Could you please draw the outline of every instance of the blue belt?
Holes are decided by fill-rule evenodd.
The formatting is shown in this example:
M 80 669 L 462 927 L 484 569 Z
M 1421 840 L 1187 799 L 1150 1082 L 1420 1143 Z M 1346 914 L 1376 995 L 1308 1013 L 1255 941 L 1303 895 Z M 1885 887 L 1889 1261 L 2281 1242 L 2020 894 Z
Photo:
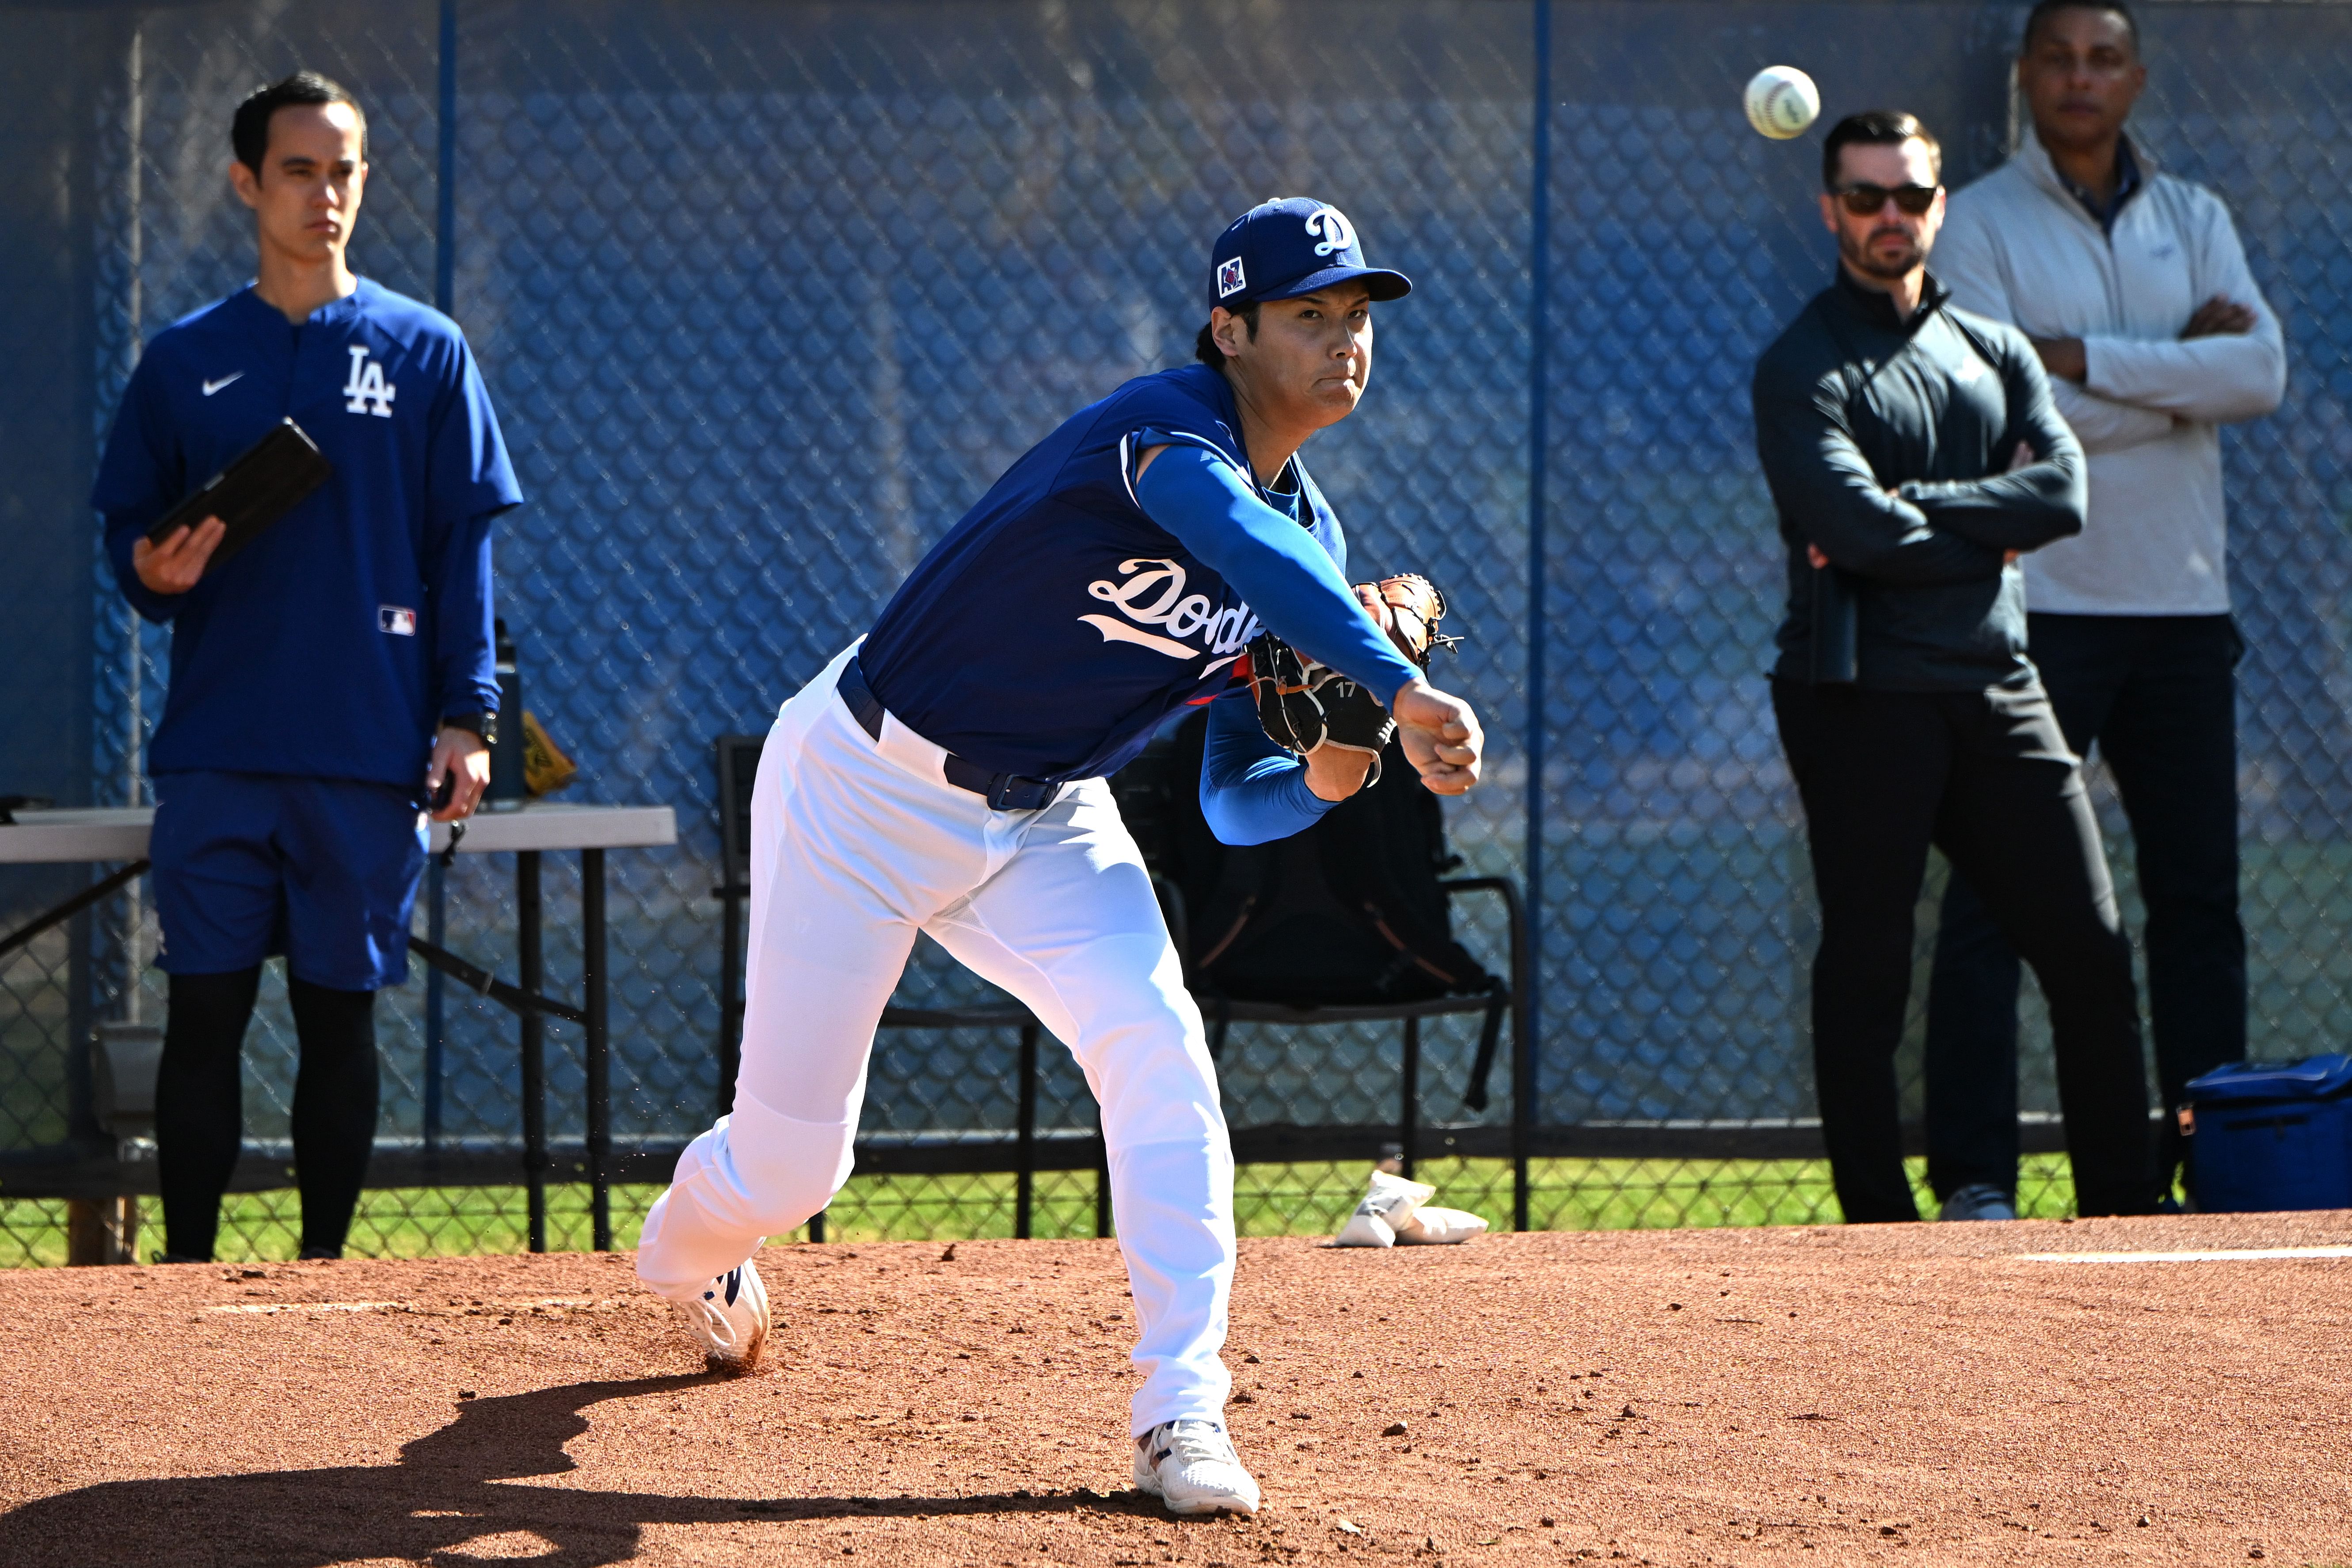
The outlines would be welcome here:
M 947 783 L 982 796 L 992 809 L 1026 811 L 1041 809 L 1053 802 L 1059 784 L 1007 773 L 991 773 L 950 752 L 944 756 L 942 771 Z M 853 654 L 841 671 L 836 689 L 854 717 L 871 738 L 879 742 L 886 711 L 865 678 L 857 657 Z

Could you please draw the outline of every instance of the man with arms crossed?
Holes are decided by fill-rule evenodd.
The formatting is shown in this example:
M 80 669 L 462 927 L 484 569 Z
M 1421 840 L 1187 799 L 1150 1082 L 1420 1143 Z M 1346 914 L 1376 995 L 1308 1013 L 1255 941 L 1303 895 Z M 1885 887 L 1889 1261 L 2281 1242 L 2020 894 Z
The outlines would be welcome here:
M 2030 647 L 2071 749 L 2085 756 L 2095 743 L 2114 773 L 2132 827 L 2145 903 L 2150 1017 L 2164 1106 L 2178 1107 L 2191 1078 L 2246 1054 L 2246 967 L 2239 913 L 2234 669 L 2242 647 L 2231 616 L 2219 426 L 2271 413 L 2284 396 L 2285 364 L 2280 325 L 2254 285 L 2226 208 L 2211 192 L 2163 174 L 2123 128 L 2146 79 L 2135 21 L 2122 5 L 2045 0 L 2029 15 L 2017 70 L 2034 132 L 2005 166 L 1953 195 L 1937 261 L 1956 304 L 2027 331 L 2053 379 L 2057 405 L 2088 452 L 2089 513 L 2084 532 L 2027 560 Z M 1954 876 L 1943 906 L 1929 1005 L 1927 1044 L 1929 1175 L 1948 1218 L 2013 1218 L 2017 1163 L 2017 956 L 1969 882 Z M 2167 1117 L 2158 1168 L 2166 1186 L 2180 1155 L 2179 1133 Z
M 1201 791 L 1211 825 L 1228 842 L 1258 842 L 1298 831 L 1362 784 L 1370 755 L 1327 744 L 1300 760 L 1275 749 L 1234 666 L 1260 624 L 1387 701 L 1427 786 L 1455 795 L 1476 781 L 1482 738 L 1468 705 L 1426 686 L 1353 596 L 1339 523 L 1296 455 L 1307 437 L 1352 413 L 1370 376 L 1372 302 L 1405 295 L 1406 279 L 1369 266 L 1346 216 L 1321 202 L 1292 197 L 1252 208 L 1216 243 L 1199 363 L 1139 378 L 1076 415 L 1019 460 L 916 568 L 873 628 L 782 707 L 761 755 L 753 797 L 752 896 L 742 1062 L 732 1113 L 688 1148 L 642 1235 L 639 1278 L 677 1303 L 713 1363 L 742 1371 L 757 1362 L 770 1322 L 753 1249 L 823 1209 L 847 1176 L 874 1031 L 919 931 L 1024 1002 L 1076 1055 L 1102 1108 L 1115 1211 L 1139 1324 L 1135 1360 L 1147 1374 L 1132 1403 L 1135 1484 L 1179 1512 L 1254 1511 L 1260 1497 L 1221 1422 L 1230 1379 L 1220 1360 L 1234 1256 L 1231 1151 L 1204 1034 L 1141 861 L 1105 782 L 1175 710 L 1206 700 L 1213 723 Z
M 170 996 L 155 1121 L 168 1259 L 206 1260 L 241 1143 L 240 1050 L 265 956 L 283 952 L 300 1050 L 291 1123 L 305 1258 L 339 1256 L 369 1159 L 379 1110 L 373 994 L 405 979 L 408 921 L 426 848 L 418 809 L 451 780 L 443 821 L 468 815 L 485 786 L 499 692 L 492 667 L 489 525 L 520 498 L 480 374 L 454 321 L 350 271 L 345 256 L 367 179 L 365 117 L 347 90 L 302 71 L 254 93 L 235 111 L 231 181 L 257 222 L 257 281 L 171 326 L 150 342 L 130 382 L 108 443 L 93 498 L 121 590 L 141 616 L 173 626 L 169 698 L 148 754 L 159 801 L 150 852 Z M 225 530 L 215 518 L 151 544 L 145 532 L 176 503 L 289 416 L 334 465 L 331 478 L 236 556 L 207 570 Z
M 1804 808 L 1822 923 L 1811 997 L 1817 1093 L 1835 1188 L 1848 1222 L 1910 1221 L 1918 1217 L 1902 1157 L 1894 1062 L 1907 1002 L 1916 905 L 1931 842 L 1972 879 L 2052 997 L 2070 1153 L 2084 1214 L 2136 1213 L 2152 1206 L 2146 1100 L 2130 959 L 2083 782 L 2025 652 L 2021 580 L 2014 558 L 2082 527 L 2082 458 L 2031 347 L 2015 330 L 1955 311 L 1925 267 L 1945 209 L 1937 145 L 1913 116 L 1880 110 L 1846 118 L 1826 138 L 1821 215 L 1840 249 L 1836 279 L 1760 358 L 1753 384 L 1759 449 L 1788 552 L 1790 601 L 1771 688 L 1780 735 Z M 1816 573 L 1838 572 L 1856 607 L 1856 674 L 1814 680 Z

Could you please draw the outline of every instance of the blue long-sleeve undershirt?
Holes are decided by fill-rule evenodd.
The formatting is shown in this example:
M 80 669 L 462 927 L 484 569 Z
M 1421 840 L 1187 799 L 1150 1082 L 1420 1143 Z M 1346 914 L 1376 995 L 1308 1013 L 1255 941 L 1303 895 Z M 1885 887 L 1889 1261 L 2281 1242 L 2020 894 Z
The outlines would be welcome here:
M 1416 674 L 1361 610 L 1345 579 L 1344 545 L 1328 552 L 1307 529 L 1268 506 L 1229 464 L 1204 449 L 1177 444 L 1160 452 L 1136 488 L 1147 514 L 1244 594 L 1260 620 L 1297 647 L 1372 689 L 1391 696 Z M 1241 688 L 1211 701 L 1200 788 L 1201 807 L 1213 834 L 1224 844 L 1245 846 L 1278 840 L 1308 827 L 1337 804 L 1317 797 L 1307 787 L 1304 762 L 1266 737 L 1248 689 Z
M 1300 523 L 1268 506 L 1246 478 L 1228 461 L 1203 447 L 1178 443 L 1160 451 L 1136 483 L 1135 493 L 1145 512 L 1241 594 L 1259 621 L 1295 647 L 1366 687 L 1386 704 L 1418 674 L 1364 611 L 1335 560 Z
M 1219 842 L 1235 846 L 1261 844 L 1286 837 L 1310 826 L 1338 804 L 1315 795 L 1307 786 L 1306 766 L 1299 757 L 1276 744 L 1265 731 L 1248 688 L 1228 691 L 1208 704 L 1207 732 L 1199 789 L 1200 804 L 1208 825 Z

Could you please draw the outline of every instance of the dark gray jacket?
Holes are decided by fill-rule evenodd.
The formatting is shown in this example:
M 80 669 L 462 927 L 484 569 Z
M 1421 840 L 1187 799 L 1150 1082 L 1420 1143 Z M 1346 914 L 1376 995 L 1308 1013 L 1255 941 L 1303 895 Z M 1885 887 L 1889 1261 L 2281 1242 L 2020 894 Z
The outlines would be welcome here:
M 1759 451 L 1788 551 L 1789 610 L 1778 634 L 1777 679 L 1809 679 L 1814 574 L 1805 546 L 1815 543 L 1857 591 L 1860 684 L 1875 689 L 1957 690 L 2030 687 L 2039 679 L 2027 657 L 2023 575 L 2002 566 L 2003 551 L 2029 551 L 2082 531 L 2086 503 L 2084 452 L 2055 407 L 2039 356 L 2015 328 L 1954 310 L 1931 275 L 1920 310 L 1899 321 L 1890 295 L 1856 285 L 1843 270 L 1758 361 L 1752 389 Z M 2031 465 L 2005 472 L 2021 439 L 2032 447 Z

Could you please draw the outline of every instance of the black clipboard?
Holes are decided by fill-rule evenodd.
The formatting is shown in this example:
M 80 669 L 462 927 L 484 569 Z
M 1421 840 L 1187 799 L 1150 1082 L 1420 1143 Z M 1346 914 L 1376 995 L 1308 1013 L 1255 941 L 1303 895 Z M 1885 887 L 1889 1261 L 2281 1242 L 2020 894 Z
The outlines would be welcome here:
M 226 531 L 207 562 L 207 573 L 242 550 L 324 483 L 335 470 L 307 435 L 289 417 L 182 501 L 146 532 L 150 542 L 160 545 L 181 527 L 195 528 L 208 517 L 219 517 Z

